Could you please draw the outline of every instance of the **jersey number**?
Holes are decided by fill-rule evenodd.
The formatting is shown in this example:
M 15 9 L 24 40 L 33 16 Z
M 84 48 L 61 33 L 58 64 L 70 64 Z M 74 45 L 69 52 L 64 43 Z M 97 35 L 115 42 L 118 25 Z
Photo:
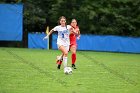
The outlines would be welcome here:
M 64 33 L 62 33 L 62 38 L 64 38 Z

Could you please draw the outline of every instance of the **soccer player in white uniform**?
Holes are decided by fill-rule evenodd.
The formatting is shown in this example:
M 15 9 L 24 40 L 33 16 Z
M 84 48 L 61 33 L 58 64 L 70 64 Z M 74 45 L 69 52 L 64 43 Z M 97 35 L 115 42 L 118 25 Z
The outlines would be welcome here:
M 63 16 L 62 15 L 59 19 L 60 25 L 56 26 L 51 30 L 50 31 L 46 37 L 43 38 L 46 39 L 48 38 L 51 33 L 52 35 L 52 32 L 57 31 L 58 32 L 57 45 L 59 50 L 61 50 L 62 54 L 64 68 L 67 67 L 67 61 L 68 57 L 67 59 L 69 48 L 70 43 L 69 36 L 71 31 L 74 32 L 75 32 L 71 26 L 70 25 L 66 25 L 66 18 Z M 59 64 L 57 68 L 60 69 L 60 65 Z

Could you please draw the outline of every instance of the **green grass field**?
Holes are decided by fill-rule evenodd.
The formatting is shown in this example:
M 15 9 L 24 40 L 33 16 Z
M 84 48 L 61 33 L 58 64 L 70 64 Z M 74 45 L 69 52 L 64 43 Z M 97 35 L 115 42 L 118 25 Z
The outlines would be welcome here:
M 140 93 L 140 54 L 115 53 L 105 52 L 83 51 L 78 51 L 77 54 L 77 64 L 76 62 L 77 69 L 73 70 L 73 74 L 71 75 L 65 75 L 63 72 L 63 67 L 59 70 L 56 69 L 56 56 L 60 54 L 61 52 L 57 50 L 48 50 L 34 49 L 12 48 L 0 48 L 0 93 Z M 71 66 L 70 52 L 69 54 L 68 65 Z

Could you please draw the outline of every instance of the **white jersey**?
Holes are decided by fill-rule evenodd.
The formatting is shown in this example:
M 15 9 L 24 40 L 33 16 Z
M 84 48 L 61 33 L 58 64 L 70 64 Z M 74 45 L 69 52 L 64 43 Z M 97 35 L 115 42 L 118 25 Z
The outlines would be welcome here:
M 60 25 L 55 27 L 54 26 L 53 30 L 58 32 L 57 45 L 69 46 L 70 44 L 69 36 L 70 32 L 71 25 L 70 27 L 70 25 L 66 25 L 68 26 L 66 27 L 67 26 L 63 27 Z

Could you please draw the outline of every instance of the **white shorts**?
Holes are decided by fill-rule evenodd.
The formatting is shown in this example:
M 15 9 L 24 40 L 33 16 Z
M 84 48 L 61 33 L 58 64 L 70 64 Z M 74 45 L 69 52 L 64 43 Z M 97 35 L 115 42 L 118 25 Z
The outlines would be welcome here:
M 58 49 L 62 46 L 64 46 L 67 51 L 69 51 L 69 45 L 67 46 L 62 45 L 58 44 L 57 43 Z
M 60 46 L 64 46 L 67 51 L 69 51 L 69 47 L 70 43 L 69 39 L 67 39 L 69 40 L 65 39 L 64 40 L 59 38 L 57 40 L 57 45 L 59 50 Z

